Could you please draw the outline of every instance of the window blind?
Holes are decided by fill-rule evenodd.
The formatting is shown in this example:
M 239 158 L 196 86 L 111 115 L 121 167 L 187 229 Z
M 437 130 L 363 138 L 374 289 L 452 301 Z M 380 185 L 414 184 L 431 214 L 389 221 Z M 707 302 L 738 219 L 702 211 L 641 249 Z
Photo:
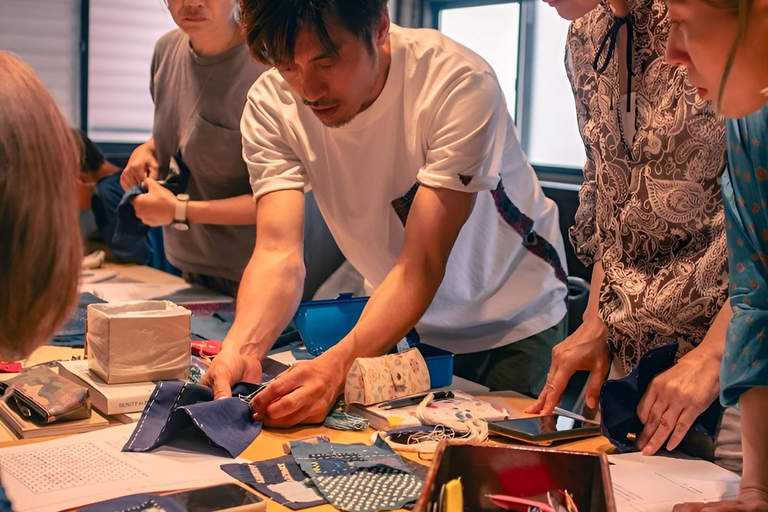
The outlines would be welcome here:
M 66 119 L 74 126 L 79 125 L 80 69 L 79 45 L 80 41 L 80 0 L 1 0 L 0 5 L 0 49 L 15 53 L 31 66 L 51 92 Z
M 151 61 L 155 43 L 163 34 L 176 27 L 163 0 L 90 0 L 89 55 L 88 133 L 91 138 L 100 142 L 144 142 L 151 136 L 154 109 L 149 90 Z

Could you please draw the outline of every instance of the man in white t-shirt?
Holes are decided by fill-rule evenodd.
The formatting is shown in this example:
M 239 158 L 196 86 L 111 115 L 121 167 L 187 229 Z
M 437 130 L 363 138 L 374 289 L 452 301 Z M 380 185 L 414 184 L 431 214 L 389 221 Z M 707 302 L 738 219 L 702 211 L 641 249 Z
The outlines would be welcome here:
M 556 205 L 545 197 L 522 151 L 498 81 L 489 65 L 474 53 L 433 30 L 412 30 L 390 25 L 385 0 L 247 0 L 242 3 L 246 41 L 257 60 L 276 67 L 260 77 L 250 90 L 241 125 L 244 157 L 248 165 L 257 208 L 257 244 L 241 285 L 235 323 L 203 383 L 214 387 L 216 397 L 227 397 L 234 382 L 260 380 L 262 360 L 294 313 L 300 299 L 303 279 L 303 194 L 312 187 L 320 209 L 341 250 L 374 291 L 358 324 L 340 343 L 312 361 L 300 362 L 275 380 L 250 403 L 255 417 L 274 427 L 322 421 L 343 387 L 346 375 L 355 358 L 381 355 L 391 348 L 415 325 L 423 342 L 456 352 L 456 373 L 491 385 L 536 395 L 545 382 L 552 347 L 565 337 L 566 269 Z

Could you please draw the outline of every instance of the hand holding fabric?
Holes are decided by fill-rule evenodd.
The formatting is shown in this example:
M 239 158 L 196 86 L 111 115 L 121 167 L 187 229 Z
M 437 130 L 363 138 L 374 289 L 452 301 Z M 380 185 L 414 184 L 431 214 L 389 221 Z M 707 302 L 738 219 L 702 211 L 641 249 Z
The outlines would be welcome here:
M 124 190 L 128 190 L 134 186 L 140 184 L 147 178 L 158 179 L 159 175 L 159 165 L 154 153 L 154 143 L 151 141 L 137 147 L 131 155 L 127 164 L 120 177 L 120 183 Z
M 346 374 L 343 363 L 326 353 L 313 360 L 298 362 L 285 372 L 281 374 L 251 401 L 251 409 L 254 413 L 253 418 L 270 427 L 289 427 L 302 423 L 322 423 L 336 400 L 343 390 Z
M 152 227 L 169 225 L 173 222 L 176 198 L 174 194 L 150 177 L 143 181 L 148 193 L 134 197 L 132 201 L 136 214 L 137 218 L 141 220 L 143 224 Z
M 610 367 L 610 357 L 607 339 L 608 331 L 604 322 L 597 317 L 584 322 L 573 334 L 552 349 L 552 362 L 545 386 L 538 398 L 537 402 L 524 412 L 531 413 L 551 414 L 560 401 L 570 379 L 576 371 L 585 370 L 591 372 L 586 391 L 586 402 L 588 407 L 594 408 L 599 397 L 600 389 L 608 374 Z
M 232 397 L 231 387 L 240 382 L 261 383 L 262 377 L 262 366 L 259 358 L 254 355 L 249 355 L 245 345 L 246 350 L 233 348 L 225 343 L 220 353 L 216 356 L 208 370 L 202 377 L 200 384 L 213 388 L 215 400 Z
M 709 408 L 719 394 L 719 385 L 720 359 L 703 346 L 699 346 L 683 357 L 674 366 L 655 377 L 646 391 L 637 408 L 637 413 L 644 426 L 637 445 L 645 455 L 654 455 L 668 438 L 667 450 L 674 450 L 681 442 L 699 415 Z

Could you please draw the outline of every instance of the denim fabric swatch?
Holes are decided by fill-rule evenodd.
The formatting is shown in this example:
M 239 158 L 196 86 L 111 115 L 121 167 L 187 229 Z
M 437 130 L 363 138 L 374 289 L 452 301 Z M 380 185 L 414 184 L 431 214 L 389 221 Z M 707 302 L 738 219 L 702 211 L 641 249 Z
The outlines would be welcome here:
M 187 509 L 171 498 L 154 494 L 136 494 L 134 495 L 124 496 L 99 503 L 80 509 L 80 512 L 183 512 L 187 512 Z
M 141 183 L 131 188 L 124 194 L 117 207 L 117 217 L 113 243 L 120 243 L 126 239 L 144 239 L 148 233 L 149 227 L 143 224 L 136 216 L 135 210 L 131 202 L 134 197 L 148 192 L 145 186 Z M 176 195 L 185 191 L 189 182 L 190 174 L 189 168 L 183 163 L 180 149 L 172 158 L 169 173 L 162 185 Z
M 389 447 L 380 447 L 357 444 L 348 445 L 333 443 L 312 444 L 300 442 L 291 442 L 292 454 L 302 469 L 312 480 L 329 503 L 340 510 L 352 512 L 369 512 L 402 508 L 405 504 L 417 500 L 422 488 L 422 481 L 410 471 L 399 456 Z
M 228 313 L 215 312 L 210 316 L 201 316 L 193 315 L 191 318 L 191 333 L 192 339 L 203 340 L 216 340 L 223 341 L 227 335 L 234 321 L 234 314 Z
M 138 218 L 131 200 L 140 195 L 147 193 L 147 190 L 143 183 L 133 187 L 125 192 L 117 208 L 117 218 L 115 231 L 113 239 L 113 243 L 121 243 L 122 241 L 134 239 L 144 239 L 148 233 L 149 227 L 142 223 Z
M 641 357 L 636 367 L 625 378 L 606 381 L 600 390 L 601 424 L 603 434 L 622 453 L 638 451 L 637 445 L 626 436 L 631 433 L 639 437 L 644 425 L 636 412 L 641 399 L 654 377 L 674 365 L 679 345 L 674 343 L 652 349 Z M 699 416 L 694 423 L 692 430 L 704 433 L 714 439 L 717 426 L 723 409 L 716 399 L 706 411 Z
M 263 386 L 259 384 L 241 383 L 232 388 L 233 397 L 221 400 L 213 400 L 213 390 L 207 387 L 180 381 L 160 381 L 152 394 L 132 435 L 124 447 L 122 451 L 140 452 L 149 451 L 169 442 L 187 429 L 195 429 L 202 433 L 210 444 L 224 450 L 232 457 L 236 457 L 251 444 L 261 431 L 262 423 L 253 421 L 248 403 L 239 397 L 248 395 Z
M 222 470 L 234 478 L 250 486 L 259 492 L 268 496 L 276 502 L 293 510 L 298 510 L 321 505 L 327 503 L 313 483 L 301 469 L 292 455 L 288 455 L 269 460 L 247 464 L 226 464 L 221 466 Z
M 58 332 L 49 343 L 50 345 L 71 347 L 76 348 L 84 347 L 84 343 L 87 315 L 87 305 L 97 303 L 104 303 L 105 301 L 89 293 L 82 293 L 76 310 L 67 322 Z

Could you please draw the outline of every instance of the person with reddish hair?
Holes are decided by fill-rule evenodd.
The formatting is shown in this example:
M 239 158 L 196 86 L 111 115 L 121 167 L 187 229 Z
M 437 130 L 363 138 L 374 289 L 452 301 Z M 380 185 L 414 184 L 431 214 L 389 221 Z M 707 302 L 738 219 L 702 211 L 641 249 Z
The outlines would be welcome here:
M 77 194 L 77 181 L 81 158 L 79 144 L 51 95 L 31 68 L 16 56 L 0 50 L 0 187 L 0 359 L 10 361 L 25 359 L 34 350 L 45 343 L 69 317 L 77 302 L 77 289 L 82 257 L 81 239 L 79 229 Z M 11 506 L 0 485 L 0 511 L 11 511 Z

